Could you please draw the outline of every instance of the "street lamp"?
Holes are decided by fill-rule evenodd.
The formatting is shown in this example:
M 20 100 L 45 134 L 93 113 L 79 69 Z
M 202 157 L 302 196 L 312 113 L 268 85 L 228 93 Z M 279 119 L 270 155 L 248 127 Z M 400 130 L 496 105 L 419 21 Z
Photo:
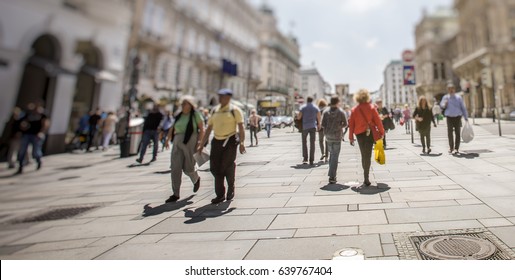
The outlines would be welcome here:
M 489 67 L 490 71 L 491 86 L 493 94 L 493 105 L 497 113 L 498 123 L 499 136 L 502 136 L 501 121 L 501 115 L 499 109 L 497 105 L 498 95 L 496 90 L 495 77 L 495 70 L 492 59 L 489 57 L 488 57 L 481 59 L 481 65 L 482 63 L 485 67 Z M 502 103 L 499 105 L 502 106 Z

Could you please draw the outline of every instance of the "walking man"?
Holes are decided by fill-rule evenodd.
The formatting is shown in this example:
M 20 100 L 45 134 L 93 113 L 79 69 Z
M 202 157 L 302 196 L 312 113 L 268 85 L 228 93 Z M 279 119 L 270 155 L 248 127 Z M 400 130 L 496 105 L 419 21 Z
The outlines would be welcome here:
M 343 139 L 343 130 L 347 125 L 347 120 L 345 112 L 339 107 L 340 103 L 339 97 L 335 96 L 330 99 L 330 107 L 328 110 L 324 110 L 322 120 L 322 126 L 326 140 L 327 145 L 327 149 L 329 153 L 329 170 L 328 175 L 330 184 L 334 184 L 338 181 L 336 177 L 338 165 L 338 161 L 341 148 L 341 144 Z
M 211 200 L 212 204 L 218 204 L 227 199 L 228 201 L 233 199 L 235 194 L 235 175 L 236 167 L 235 162 L 238 145 L 241 155 L 246 152 L 244 143 L 245 135 L 243 114 L 239 108 L 230 104 L 233 93 L 231 89 L 221 89 L 218 93 L 220 103 L 214 110 L 212 115 L 209 119 L 207 128 L 203 138 L 198 147 L 198 153 L 201 153 L 205 143 L 208 141 L 211 131 L 214 131 L 214 137 L 211 143 L 210 164 L 210 170 L 214 177 L 216 198 Z M 227 196 L 225 192 L 224 178 L 228 183 Z
M 88 143 L 87 147 L 86 152 L 90 152 L 90 149 L 93 143 L 96 139 L 97 131 L 99 122 L 101 119 L 101 113 L 99 108 L 97 108 L 96 111 L 92 111 L 90 114 L 89 121 L 88 119 L 89 127 Z M 98 143 L 96 143 L 97 147 L 98 150 Z
M 158 129 L 164 117 L 160 111 L 158 105 L 154 105 L 153 109 L 148 115 L 145 119 L 143 129 L 143 136 L 140 149 L 141 149 L 139 158 L 135 160 L 141 164 L 145 155 L 147 148 L 151 140 L 153 143 L 153 156 L 151 162 L 153 162 L 157 160 L 159 134 Z
M 313 98 L 308 96 L 307 100 L 307 104 L 301 107 L 298 117 L 302 122 L 302 144 L 303 160 L 303 164 L 307 164 L 308 162 L 307 136 L 309 135 L 310 139 L 309 160 L 309 164 L 312 165 L 314 164 L 315 150 L 315 137 L 316 133 L 321 127 L 321 115 L 320 111 L 317 107 L 313 105 Z
M 271 131 L 273 122 L 273 119 L 270 111 L 269 110 L 266 114 L 265 119 L 264 117 L 265 128 L 267 132 L 267 137 L 270 138 Z
M 29 103 L 27 109 L 25 116 L 20 119 L 20 130 L 22 134 L 20 149 L 18 154 L 19 168 L 16 174 L 22 174 L 23 172 L 24 163 L 27 151 L 29 145 L 32 145 L 32 154 L 37 163 L 37 171 L 42 167 L 42 161 L 41 159 L 43 155 L 42 150 L 43 143 L 45 139 L 47 131 L 50 125 L 49 119 L 44 112 L 44 108 L 40 106 L 36 107 L 35 103 Z
M 460 130 L 462 125 L 461 122 L 462 116 L 468 123 L 468 114 L 465 105 L 461 96 L 457 95 L 453 84 L 448 84 L 447 88 L 449 93 L 443 97 L 440 105 L 443 110 L 445 115 L 447 118 L 448 135 L 449 145 L 449 154 L 459 155 L 459 151 L 461 139 L 461 132 Z M 455 138 L 453 138 L 453 133 L 454 131 Z

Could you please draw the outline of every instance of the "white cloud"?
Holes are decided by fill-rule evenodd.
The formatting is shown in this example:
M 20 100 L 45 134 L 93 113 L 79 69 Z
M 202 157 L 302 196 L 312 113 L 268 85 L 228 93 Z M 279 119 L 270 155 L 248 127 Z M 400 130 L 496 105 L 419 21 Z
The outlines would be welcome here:
M 328 42 L 324 42 L 316 41 L 311 44 L 312 47 L 316 49 L 327 50 L 332 49 L 333 46 L 329 43 Z
M 355 13 L 360 13 L 360 14 L 369 12 L 370 11 L 379 8 L 385 4 L 386 4 L 386 0 L 345 0 L 342 5 L 341 7 L 343 11 L 343 12 L 352 14 Z
M 368 40 L 367 40 L 365 44 L 365 47 L 369 49 L 373 49 L 376 48 L 379 42 L 378 38 L 372 38 Z

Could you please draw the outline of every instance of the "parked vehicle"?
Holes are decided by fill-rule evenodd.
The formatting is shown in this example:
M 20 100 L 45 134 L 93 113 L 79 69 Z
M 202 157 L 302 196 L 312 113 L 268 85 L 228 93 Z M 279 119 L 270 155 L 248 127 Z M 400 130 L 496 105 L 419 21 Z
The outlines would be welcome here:
M 278 126 L 279 127 L 281 128 L 290 127 L 293 125 L 294 121 L 292 117 L 290 116 L 279 116 L 275 118 L 277 118 Z
M 513 112 L 510 112 L 509 117 L 509 119 L 515 121 L 515 111 L 511 111 Z

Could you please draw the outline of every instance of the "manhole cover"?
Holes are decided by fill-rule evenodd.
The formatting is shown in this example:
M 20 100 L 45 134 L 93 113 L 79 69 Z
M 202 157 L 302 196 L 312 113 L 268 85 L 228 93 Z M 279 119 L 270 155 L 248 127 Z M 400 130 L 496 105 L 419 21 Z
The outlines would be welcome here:
M 258 162 L 242 162 L 237 165 L 239 166 L 250 166 L 265 165 L 269 163 L 271 161 L 262 161 Z
M 57 220 L 70 218 L 99 207 L 100 206 L 83 206 L 85 207 L 62 208 L 49 210 L 43 213 L 12 221 L 11 223 L 15 224 L 24 223 L 39 222 Z
M 419 248 L 420 252 L 435 259 L 444 260 L 469 260 L 467 259 L 480 260 L 491 257 L 496 252 L 496 248 L 490 241 L 469 236 L 443 236 L 432 238 L 421 243 Z

